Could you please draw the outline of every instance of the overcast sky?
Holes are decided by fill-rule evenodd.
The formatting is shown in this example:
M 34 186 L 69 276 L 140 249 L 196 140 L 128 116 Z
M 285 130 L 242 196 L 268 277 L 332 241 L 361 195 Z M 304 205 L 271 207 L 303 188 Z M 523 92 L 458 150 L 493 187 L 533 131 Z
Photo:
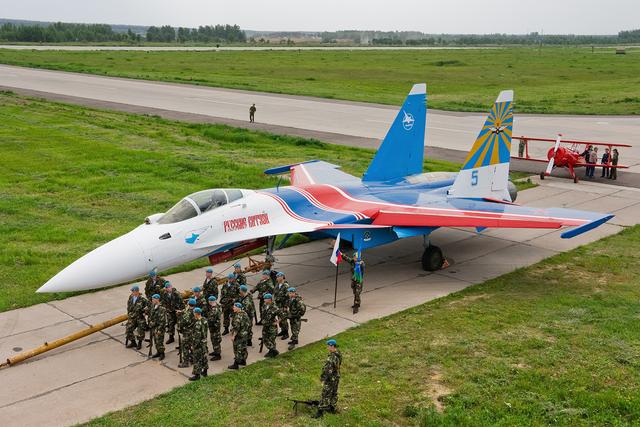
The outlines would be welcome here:
M 303 30 L 314 31 L 348 29 L 403 30 L 415 30 L 431 33 L 525 33 L 542 30 L 546 34 L 614 34 L 623 29 L 640 28 L 640 0 L 439 0 L 324 0 L 320 1 L 300 0 L 40 0 L 0 0 L 0 17 L 30 20 L 150 25 L 169 24 L 175 26 L 195 27 L 202 25 L 221 23 L 239 24 L 243 29 L 262 30 Z

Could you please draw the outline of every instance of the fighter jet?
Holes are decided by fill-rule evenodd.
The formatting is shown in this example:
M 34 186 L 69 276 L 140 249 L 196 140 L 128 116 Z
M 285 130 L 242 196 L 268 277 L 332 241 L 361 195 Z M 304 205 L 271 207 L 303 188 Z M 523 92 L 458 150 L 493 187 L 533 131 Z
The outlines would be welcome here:
M 545 209 L 524 207 L 514 204 L 517 192 L 509 177 L 509 167 L 513 120 L 513 90 L 502 91 L 493 105 L 459 173 L 439 172 L 423 172 L 427 101 L 426 84 L 415 84 L 409 93 L 374 158 L 361 179 L 341 171 L 335 164 L 314 160 L 265 170 L 268 175 L 290 173 L 290 185 L 261 190 L 235 189 L 208 189 L 188 195 L 167 211 L 151 215 L 134 230 L 88 253 L 57 274 L 41 287 L 37 292 L 55 292 L 94 289 L 135 280 L 154 270 L 165 270 L 202 257 L 209 257 L 212 264 L 266 244 L 268 253 L 273 253 L 275 236 L 299 233 L 318 238 L 340 237 L 361 251 L 409 237 L 423 236 L 422 268 L 429 271 L 441 268 L 444 258 L 441 250 L 430 242 L 429 234 L 441 227 L 472 227 L 480 231 L 486 228 L 547 228 L 574 227 L 561 234 L 561 238 L 570 238 L 594 228 L 611 219 L 613 215 L 558 208 Z

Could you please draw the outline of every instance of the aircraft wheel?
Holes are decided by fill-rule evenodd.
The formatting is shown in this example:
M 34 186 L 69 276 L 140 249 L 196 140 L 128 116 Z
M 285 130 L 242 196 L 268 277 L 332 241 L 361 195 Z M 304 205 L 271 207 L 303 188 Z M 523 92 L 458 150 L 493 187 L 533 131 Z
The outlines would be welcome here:
M 545 179 L 545 174 L 546 173 L 542 172 L 540 174 L 540 179 L 543 180 Z
M 573 179 L 574 183 L 578 183 L 578 178 L 576 175 Z
M 422 266 L 425 271 L 435 271 L 440 269 L 443 265 L 444 259 L 441 249 L 438 247 L 433 245 L 429 245 L 425 250 L 422 256 Z

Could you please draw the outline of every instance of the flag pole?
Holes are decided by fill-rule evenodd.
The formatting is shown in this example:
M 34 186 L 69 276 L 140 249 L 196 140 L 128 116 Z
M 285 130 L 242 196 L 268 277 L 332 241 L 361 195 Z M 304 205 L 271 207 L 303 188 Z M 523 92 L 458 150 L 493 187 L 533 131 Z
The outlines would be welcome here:
M 338 282 L 339 264 L 336 264 L 336 273 L 335 280 L 334 297 L 334 301 L 333 306 L 334 310 L 336 308 L 337 294 Z

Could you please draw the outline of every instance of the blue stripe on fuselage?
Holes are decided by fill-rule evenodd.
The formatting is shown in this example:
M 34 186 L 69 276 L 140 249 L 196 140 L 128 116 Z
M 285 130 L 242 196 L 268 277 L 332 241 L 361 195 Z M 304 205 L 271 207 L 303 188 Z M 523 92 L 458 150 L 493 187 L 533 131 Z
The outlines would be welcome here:
M 332 222 L 336 224 L 353 223 L 358 221 L 355 215 L 345 214 L 322 209 L 314 205 L 303 195 L 296 191 L 286 187 L 281 187 L 277 189 L 262 190 L 278 197 L 286 203 L 293 212 L 302 217 L 313 220 Z

